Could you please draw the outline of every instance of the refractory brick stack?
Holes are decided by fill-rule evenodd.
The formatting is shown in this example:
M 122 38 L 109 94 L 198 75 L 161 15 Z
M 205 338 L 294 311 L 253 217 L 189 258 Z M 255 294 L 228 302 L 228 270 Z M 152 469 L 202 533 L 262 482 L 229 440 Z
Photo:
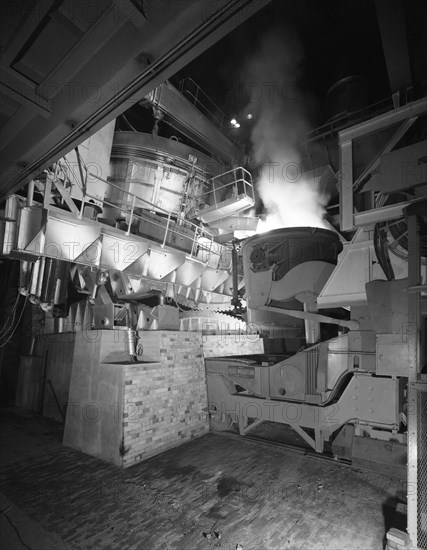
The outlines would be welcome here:
M 238 333 L 236 334 L 203 335 L 203 354 L 205 358 L 214 357 L 247 355 L 260 354 L 264 354 L 264 348 L 263 339 L 257 334 Z
M 176 331 L 152 331 L 142 332 L 140 342 L 144 350 L 139 362 L 130 362 L 125 331 L 99 330 L 90 332 L 90 337 L 82 332 L 76 334 L 69 398 L 64 434 L 64 444 L 93 455 L 123 467 L 127 467 L 207 433 L 209 428 L 204 360 L 202 354 L 202 334 Z
M 202 334 L 174 331 L 159 331 L 145 334 L 146 338 L 142 338 L 143 349 L 151 347 L 152 353 L 158 357 L 158 362 L 130 364 L 124 367 L 123 424 L 123 466 L 127 467 L 194 438 L 208 433 L 209 427 L 207 409 L 207 398 L 204 363 L 202 352 Z
M 128 336 L 126 331 L 106 330 L 78 332 L 73 336 L 74 349 L 63 443 L 81 451 L 98 457 L 122 467 L 130 466 L 209 432 L 209 422 L 204 358 L 213 356 L 263 353 L 263 341 L 256 335 L 204 335 L 200 332 L 174 331 L 164 330 L 139 332 L 138 348 L 143 350 L 138 357 L 138 362 L 130 362 Z

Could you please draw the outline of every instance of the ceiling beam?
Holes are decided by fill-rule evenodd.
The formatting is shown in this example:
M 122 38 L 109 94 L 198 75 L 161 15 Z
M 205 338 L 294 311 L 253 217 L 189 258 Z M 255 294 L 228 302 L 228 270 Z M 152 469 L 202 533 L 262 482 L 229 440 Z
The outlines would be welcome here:
M 410 64 L 409 52 L 406 28 L 404 0 L 376 0 L 375 3 L 378 22 L 389 79 L 391 91 L 395 101 L 395 107 L 400 106 L 400 92 L 405 91 L 412 87 L 412 78 Z
M 40 85 L 40 90 L 53 89 L 56 83 L 56 92 L 49 97 L 50 117 L 42 117 L 23 105 L 2 131 L 2 136 L 7 144 L 1 151 L 0 200 L 15 192 L 40 171 L 78 145 L 145 96 L 160 83 L 170 77 L 211 46 L 270 2 L 270 0 L 219 0 L 210 3 L 197 0 L 177 0 L 168 4 L 169 10 L 164 9 L 165 2 L 150 0 L 147 4 L 147 23 L 136 26 L 130 21 L 123 23 L 123 11 L 112 10 L 109 16 L 101 17 L 103 24 L 108 26 L 112 17 L 119 17 L 120 23 L 110 34 L 99 50 L 79 44 L 68 54 L 71 69 L 67 72 L 67 59 L 60 63 L 61 80 L 47 81 Z M 100 29 L 96 22 L 81 39 L 87 44 L 91 43 L 90 36 Z M 80 67 L 75 63 L 76 57 L 86 62 Z M 59 75 L 55 67 L 55 76 Z M 71 90 L 73 97 L 68 96 Z

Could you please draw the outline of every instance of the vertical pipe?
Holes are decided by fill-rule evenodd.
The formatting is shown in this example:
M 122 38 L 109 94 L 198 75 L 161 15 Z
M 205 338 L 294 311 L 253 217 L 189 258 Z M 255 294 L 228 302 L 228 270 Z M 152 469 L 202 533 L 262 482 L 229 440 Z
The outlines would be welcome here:
M 134 331 L 130 328 L 127 329 L 128 335 L 128 350 L 131 360 L 135 360 L 136 355 L 135 336 L 136 336 Z
M 29 298 L 32 303 L 35 303 L 35 297 L 37 296 L 38 278 L 40 266 L 40 259 L 33 264 L 31 276 L 31 280 L 29 290 Z
M 340 172 L 341 176 L 340 181 L 340 206 L 339 210 L 340 214 L 340 225 L 341 231 L 351 230 L 354 226 L 353 199 L 353 145 L 352 140 L 340 143 Z
M 33 336 L 31 342 L 29 353 L 30 356 L 34 355 L 35 346 L 36 340 L 36 336 Z
M 52 284 L 54 269 L 54 259 L 50 258 L 46 258 L 44 272 L 43 276 L 42 289 L 40 298 L 42 303 L 49 304 L 53 304 L 55 287 L 54 286 L 52 292 Z
M 236 245 L 236 239 L 233 239 L 232 244 L 232 271 L 233 297 L 231 302 L 234 307 L 234 313 L 239 313 L 241 305 L 238 293 L 238 276 L 237 269 L 238 257 Z
M 32 266 L 31 262 L 27 261 L 20 261 L 20 273 L 19 292 L 23 295 L 28 295 L 30 287 L 31 281 L 32 270 Z
M 304 322 L 305 326 L 306 344 L 314 344 L 320 340 L 320 323 L 305 319 Z M 304 303 L 304 311 L 307 312 L 317 313 L 318 311 L 316 302 L 311 302 L 309 303 Z
M 55 322 L 56 328 L 55 332 L 59 333 L 63 333 L 64 331 L 64 318 L 62 317 L 57 317 L 56 319 L 55 317 Z
M 78 148 L 77 146 L 75 149 L 79 170 L 82 186 L 82 200 L 81 207 L 79 215 L 79 219 L 81 219 L 83 215 L 84 207 L 86 196 L 86 180 L 83 173 L 83 169 L 80 154 Z
M 50 173 L 48 169 L 44 172 L 46 173 L 46 177 L 44 193 L 43 204 L 44 208 L 48 208 L 50 204 L 52 189 L 52 178 Z
M 165 233 L 162 245 L 160 246 L 164 247 L 166 242 L 167 236 L 167 235 L 169 228 L 170 223 L 171 213 L 169 213 L 167 223 L 165 230 Z
M 28 185 L 27 195 L 26 200 L 26 206 L 31 207 L 33 204 L 34 189 L 35 183 L 33 179 L 31 179 Z
M 425 456 L 422 456 L 423 442 L 418 440 L 418 435 L 421 431 L 418 422 L 423 421 L 422 416 L 419 411 L 421 406 L 419 402 L 421 393 L 418 389 L 417 385 L 421 368 L 420 355 L 420 336 L 421 332 L 420 313 L 420 292 L 408 292 L 408 320 L 405 337 L 408 344 L 409 367 L 408 372 L 408 408 L 407 421 L 408 443 L 407 476 L 407 530 L 412 544 L 418 547 L 418 518 L 421 514 L 419 508 L 423 498 L 420 471 Z M 408 287 L 420 285 L 421 281 L 421 241 L 419 233 L 419 221 L 415 212 L 407 216 L 408 236 Z
M 62 304 L 67 301 L 68 291 L 68 282 L 70 266 L 70 263 L 61 260 L 57 260 L 56 277 L 60 282 L 56 289 L 55 300 L 55 304 Z
M 40 265 L 39 270 L 37 283 L 36 294 L 35 294 L 40 301 L 40 299 L 42 291 L 43 279 L 46 257 L 42 256 L 39 261 L 40 261 Z
M 134 214 L 135 202 L 136 197 L 134 194 L 133 196 L 131 210 L 129 218 L 128 227 L 127 232 L 126 230 L 126 235 L 129 235 L 131 230 L 131 226 L 132 224 Z
M 197 249 L 195 255 L 195 245 L 196 245 L 198 241 L 198 237 L 199 229 L 197 226 L 196 228 L 193 236 L 192 245 L 190 256 L 197 255 Z

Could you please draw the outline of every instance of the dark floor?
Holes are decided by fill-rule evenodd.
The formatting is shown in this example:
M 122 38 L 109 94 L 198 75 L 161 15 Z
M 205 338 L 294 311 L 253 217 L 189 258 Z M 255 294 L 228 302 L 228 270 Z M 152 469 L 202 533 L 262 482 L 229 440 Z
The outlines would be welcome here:
M 239 544 L 246 550 L 277 549 L 382 549 L 388 515 L 392 513 L 402 487 L 397 480 L 376 474 L 350 469 L 337 463 L 326 463 L 321 460 L 260 444 L 218 435 L 209 435 L 125 470 L 62 446 L 59 426 L 41 419 L 27 419 L 8 413 L 3 415 L 1 426 L 1 514 L 1 538 L 5 549 L 35 548 L 177 550 L 221 548 L 231 550 Z

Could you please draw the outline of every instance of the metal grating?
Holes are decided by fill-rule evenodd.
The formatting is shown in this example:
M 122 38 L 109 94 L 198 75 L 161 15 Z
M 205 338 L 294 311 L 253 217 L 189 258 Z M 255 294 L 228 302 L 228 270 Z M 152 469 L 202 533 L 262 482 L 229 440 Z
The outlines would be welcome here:
M 317 372 L 319 356 L 319 348 L 315 347 L 306 351 L 306 395 L 316 395 L 317 391 Z
M 427 549 L 427 391 L 420 391 L 418 391 L 417 429 L 417 444 L 418 450 L 417 473 L 417 547 L 424 550 Z

